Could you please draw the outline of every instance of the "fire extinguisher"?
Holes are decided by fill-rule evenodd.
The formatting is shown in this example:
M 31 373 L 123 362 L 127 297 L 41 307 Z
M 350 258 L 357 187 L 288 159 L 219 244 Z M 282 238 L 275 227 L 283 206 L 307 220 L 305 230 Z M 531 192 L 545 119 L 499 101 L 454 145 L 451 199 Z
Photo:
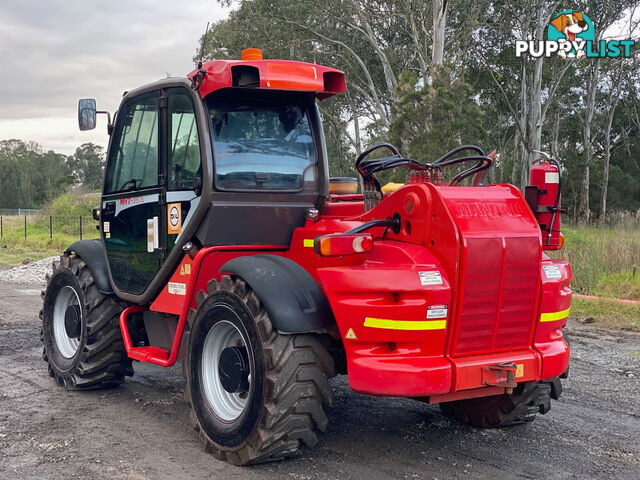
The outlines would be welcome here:
M 530 171 L 530 185 L 525 187 L 525 198 L 534 213 L 542 231 L 543 248 L 549 250 L 556 250 L 561 248 L 565 242 L 560 230 L 560 213 L 566 213 L 566 208 L 560 206 L 561 198 L 562 173 L 560 163 L 541 151 L 542 156 L 534 161 Z

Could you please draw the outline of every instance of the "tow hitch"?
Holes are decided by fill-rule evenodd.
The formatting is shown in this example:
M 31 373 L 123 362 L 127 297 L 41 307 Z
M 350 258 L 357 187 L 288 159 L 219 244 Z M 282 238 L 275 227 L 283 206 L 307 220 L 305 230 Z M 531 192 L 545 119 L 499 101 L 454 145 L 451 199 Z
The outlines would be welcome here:
M 484 367 L 483 374 L 483 383 L 488 386 L 496 386 L 505 388 L 507 394 L 510 394 L 517 385 L 515 378 L 515 374 L 517 369 L 517 365 L 506 361 L 505 363 L 495 364 Z

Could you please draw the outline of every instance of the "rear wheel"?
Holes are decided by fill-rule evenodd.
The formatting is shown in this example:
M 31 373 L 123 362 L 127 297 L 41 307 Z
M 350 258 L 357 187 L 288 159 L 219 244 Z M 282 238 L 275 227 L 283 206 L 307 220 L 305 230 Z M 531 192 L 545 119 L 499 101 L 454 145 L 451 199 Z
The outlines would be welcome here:
M 133 372 L 131 361 L 127 356 L 122 340 L 118 319 L 124 307 L 114 296 L 102 294 L 94 283 L 93 276 L 83 260 L 75 254 L 65 255 L 53 263 L 53 273 L 47 276 L 47 288 L 42 293 L 43 307 L 39 315 L 42 321 L 41 338 L 44 344 L 43 357 L 48 365 L 49 374 L 60 384 L 69 389 L 90 389 L 120 384 L 126 376 L 131 376 Z
M 271 461 L 298 454 L 303 444 L 312 447 L 317 443 L 316 429 L 324 430 L 328 421 L 322 407 L 332 403 L 332 391 L 327 379 L 334 375 L 333 359 L 313 335 L 281 335 L 273 327 L 268 315 L 253 291 L 240 279 L 223 276 L 221 282 L 214 280 L 209 282 L 207 292 L 202 291 L 197 294 L 198 309 L 190 312 L 189 322 L 192 326 L 189 337 L 189 347 L 185 371 L 187 378 L 186 396 L 192 407 L 191 418 L 195 428 L 208 451 L 218 458 L 239 465 Z
M 551 398 L 558 399 L 561 393 L 561 388 L 559 380 L 555 379 L 550 382 L 535 382 L 520 384 L 512 394 L 507 394 L 463 400 L 452 402 L 441 403 L 440 407 L 443 413 L 448 416 L 477 427 L 500 427 L 533 421 L 538 413 L 545 414 L 550 410 L 551 406 L 550 402 Z

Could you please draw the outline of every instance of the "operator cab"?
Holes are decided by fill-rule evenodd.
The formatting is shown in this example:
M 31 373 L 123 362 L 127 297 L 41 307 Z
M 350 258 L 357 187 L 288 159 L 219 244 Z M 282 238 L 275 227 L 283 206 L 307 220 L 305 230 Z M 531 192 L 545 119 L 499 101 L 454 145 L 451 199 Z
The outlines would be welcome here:
M 138 303 L 148 302 L 158 293 L 183 256 L 182 246 L 192 241 L 197 247 L 209 245 L 269 245 L 275 248 L 288 249 L 294 229 L 304 225 L 307 210 L 324 208 L 328 194 L 329 176 L 322 126 L 316 101 L 346 90 L 342 72 L 322 66 L 298 62 L 264 60 L 253 51 L 241 61 L 214 61 L 205 63 L 185 78 L 167 78 L 126 93 L 113 123 L 108 126 L 111 133 L 99 220 L 111 282 L 119 298 Z M 79 121 L 83 129 L 95 127 L 95 102 L 83 100 L 79 106 Z
M 213 188 L 211 198 L 212 206 L 196 237 L 204 245 L 241 245 L 260 244 L 288 246 L 294 229 L 304 225 L 306 210 L 313 208 L 321 209 L 326 201 L 328 170 L 321 124 L 313 94 L 281 91 L 271 91 L 230 88 L 209 94 L 205 100 L 209 114 L 214 162 Z

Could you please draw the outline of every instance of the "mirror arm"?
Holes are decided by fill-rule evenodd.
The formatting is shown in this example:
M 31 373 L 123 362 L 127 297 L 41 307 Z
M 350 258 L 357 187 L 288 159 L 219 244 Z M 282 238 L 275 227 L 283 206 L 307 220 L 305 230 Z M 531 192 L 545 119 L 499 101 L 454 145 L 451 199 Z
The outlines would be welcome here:
M 106 114 L 108 123 L 107 125 L 108 135 L 110 136 L 112 134 L 114 127 L 111 120 L 111 115 L 109 111 L 96 111 L 96 114 Z

